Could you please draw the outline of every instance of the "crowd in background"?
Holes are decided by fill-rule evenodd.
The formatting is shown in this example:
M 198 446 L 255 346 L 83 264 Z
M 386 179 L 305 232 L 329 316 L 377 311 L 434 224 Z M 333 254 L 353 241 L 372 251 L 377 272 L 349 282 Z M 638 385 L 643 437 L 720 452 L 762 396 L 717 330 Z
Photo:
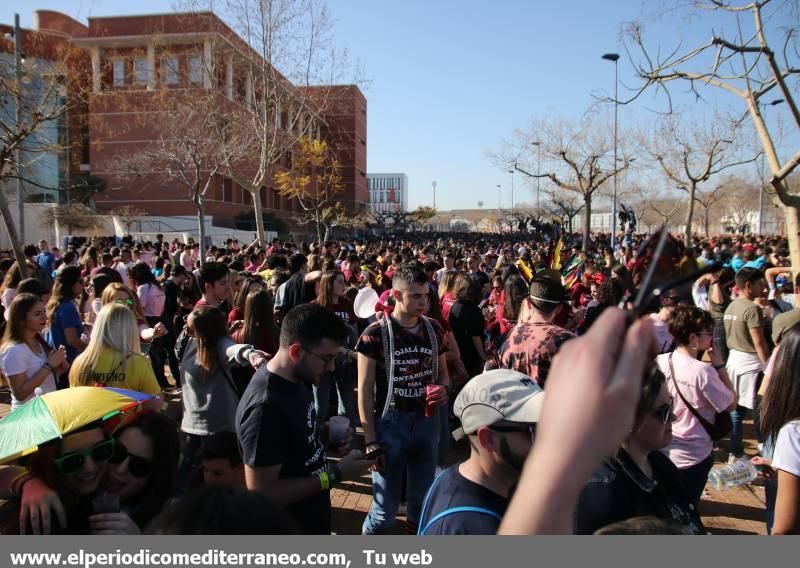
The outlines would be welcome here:
M 10 253 L 0 253 L 1 369 L 15 413 L 37 396 L 77 386 L 122 388 L 152 395 L 141 408 L 118 421 L 88 424 L 0 471 L 0 498 L 8 498 L 14 512 L 1 518 L 3 531 L 105 534 L 239 532 L 328 534 L 332 531 L 330 489 L 371 472 L 373 501 L 362 528 L 364 535 L 391 532 L 400 514 L 409 532 L 423 534 L 483 534 L 570 530 L 580 534 L 642 532 L 702 534 L 701 501 L 717 447 L 726 449 L 731 465 L 745 458 L 743 420 L 754 418 L 769 530 L 777 534 L 800 532 L 800 382 L 796 381 L 800 317 L 785 239 L 769 236 L 697 237 L 688 245 L 670 236 L 661 252 L 649 235 L 631 235 L 614 251 L 600 234 L 584 247 L 576 235 L 409 235 L 396 238 L 297 243 L 275 239 L 265 246 L 228 241 L 203 251 L 196 242 L 78 239 L 60 251 L 46 242 L 25 246 L 24 276 Z M 563 496 L 548 526 L 539 524 L 556 502 L 536 506 L 548 478 L 538 470 L 551 445 L 556 453 L 579 461 L 562 485 L 551 486 Z M 594 389 L 609 384 L 626 364 L 630 401 L 607 389 L 608 406 L 578 416 Z M 619 309 L 631 308 L 643 287 L 648 295 L 637 306 L 642 324 L 631 327 Z M 580 444 L 597 435 L 608 435 L 609 452 L 599 455 Z M 468 458 L 453 465 L 451 448 L 466 439 Z M 116 508 L 97 510 L 98 495 L 119 496 Z M 612 423 L 630 421 L 614 440 Z M 553 457 L 547 473 L 559 471 Z

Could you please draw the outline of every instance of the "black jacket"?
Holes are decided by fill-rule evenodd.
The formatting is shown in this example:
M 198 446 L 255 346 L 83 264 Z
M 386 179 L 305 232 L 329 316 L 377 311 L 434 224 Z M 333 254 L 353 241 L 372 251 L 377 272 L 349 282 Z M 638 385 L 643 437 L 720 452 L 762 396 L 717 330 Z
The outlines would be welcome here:
M 641 516 L 652 516 L 679 525 L 693 534 L 704 534 L 705 531 L 698 513 L 687 497 L 678 477 L 678 470 L 668 457 L 657 451 L 652 452 L 648 458 L 653 469 L 654 479 L 649 479 L 632 460 L 625 450 L 620 449 L 616 457 L 605 461 L 596 471 L 581 492 L 574 516 L 574 533 L 579 534 L 592 534 L 597 530 L 610 524 Z

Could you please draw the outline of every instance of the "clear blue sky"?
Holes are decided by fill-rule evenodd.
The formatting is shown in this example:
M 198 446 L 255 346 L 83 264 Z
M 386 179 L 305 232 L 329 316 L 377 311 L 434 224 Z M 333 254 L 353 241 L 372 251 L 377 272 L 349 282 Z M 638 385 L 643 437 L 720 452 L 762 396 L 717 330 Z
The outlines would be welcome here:
M 511 175 L 491 164 L 485 153 L 496 149 L 515 127 L 525 127 L 533 116 L 580 117 L 591 102 L 593 93 L 613 91 L 613 65 L 599 57 L 605 52 L 620 51 L 619 23 L 642 17 L 643 11 L 662 2 L 635 0 L 598 1 L 484 0 L 405 0 L 398 2 L 367 0 L 329 0 L 329 5 L 336 20 L 337 41 L 360 60 L 370 81 L 365 93 L 368 100 L 368 172 L 405 172 L 409 177 L 410 207 L 431 203 L 431 181 L 437 180 L 437 203 L 440 209 L 475 208 L 481 199 L 487 208 L 497 206 L 497 183 L 502 185 L 503 207 L 510 206 Z M 31 0 L 21 12 L 23 26 L 30 26 L 34 9 L 55 9 L 83 21 L 89 16 L 171 12 L 170 0 L 138 0 L 133 4 L 108 0 Z M 688 20 L 679 12 L 650 25 L 650 45 L 673 45 L 682 37 L 691 46 L 710 38 L 712 15 Z M 643 108 L 653 101 L 645 100 L 636 109 L 622 108 L 619 122 L 629 119 L 643 122 L 654 120 Z M 0 21 L 13 23 L 14 2 L 4 2 L 0 10 Z M 620 82 L 634 84 L 625 55 L 620 60 Z M 517 174 L 516 179 L 516 202 L 533 200 Z

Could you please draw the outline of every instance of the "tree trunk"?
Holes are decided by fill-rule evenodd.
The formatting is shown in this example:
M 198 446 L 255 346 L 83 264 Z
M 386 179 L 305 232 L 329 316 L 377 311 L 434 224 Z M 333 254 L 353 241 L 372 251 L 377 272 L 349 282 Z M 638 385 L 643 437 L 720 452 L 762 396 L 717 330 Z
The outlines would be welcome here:
M 685 243 L 687 248 L 691 245 L 692 231 L 692 225 L 694 212 L 696 188 L 696 185 L 693 181 L 688 189 L 689 197 L 686 216 L 686 225 L 684 233 L 685 239 Z
M 256 189 L 251 192 L 253 203 L 256 227 L 258 241 L 261 247 L 266 247 L 265 236 L 265 231 L 262 213 L 262 206 L 260 198 L 260 189 Z
M 24 254 L 24 247 L 19 238 L 16 225 L 12 217 L 5 191 L 4 189 L 0 189 L 0 212 L 5 222 L 7 233 L 13 249 L 15 258 L 23 279 L 27 277 L 27 263 Z
M 800 211 L 798 208 L 784 205 L 786 236 L 790 251 L 791 266 L 796 267 L 800 266 Z M 795 307 L 800 307 L 800 294 L 795 294 Z M 798 274 L 793 274 L 793 281 L 797 278 Z
M 584 195 L 584 212 L 583 235 L 582 251 L 585 253 L 589 252 L 590 241 L 591 215 L 591 210 L 592 194 L 588 193 Z
M 324 242 L 327 242 L 329 239 L 330 234 L 331 230 L 331 226 L 327 225 L 325 225 Z
M 199 226 L 199 240 L 200 252 L 199 259 L 202 267 L 205 265 L 206 254 L 205 231 L 204 205 L 200 201 L 196 201 L 198 222 Z
M 709 235 L 709 207 L 705 207 L 704 210 L 704 233 L 707 238 Z

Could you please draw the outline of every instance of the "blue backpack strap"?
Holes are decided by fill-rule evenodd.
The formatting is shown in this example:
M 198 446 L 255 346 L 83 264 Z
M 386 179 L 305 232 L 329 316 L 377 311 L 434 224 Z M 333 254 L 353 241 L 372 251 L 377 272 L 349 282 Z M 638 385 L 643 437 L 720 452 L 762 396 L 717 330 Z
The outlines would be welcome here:
M 434 488 L 440 479 L 444 474 L 447 470 L 443 470 L 434 480 L 427 492 L 423 502 L 422 508 L 420 516 L 420 523 L 424 520 L 430 496 Z M 419 531 L 419 526 L 418 528 L 418 535 L 425 534 L 420 532 Z
M 480 507 L 463 506 L 444 510 L 432 518 L 418 534 L 421 535 L 425 535 L 428 529 L 436 522 L 444 517 L 459 513 L 471 513 L 487 515 L 492 517 L 501 522 L 501 516 L 497 513 L 488 509 Z

